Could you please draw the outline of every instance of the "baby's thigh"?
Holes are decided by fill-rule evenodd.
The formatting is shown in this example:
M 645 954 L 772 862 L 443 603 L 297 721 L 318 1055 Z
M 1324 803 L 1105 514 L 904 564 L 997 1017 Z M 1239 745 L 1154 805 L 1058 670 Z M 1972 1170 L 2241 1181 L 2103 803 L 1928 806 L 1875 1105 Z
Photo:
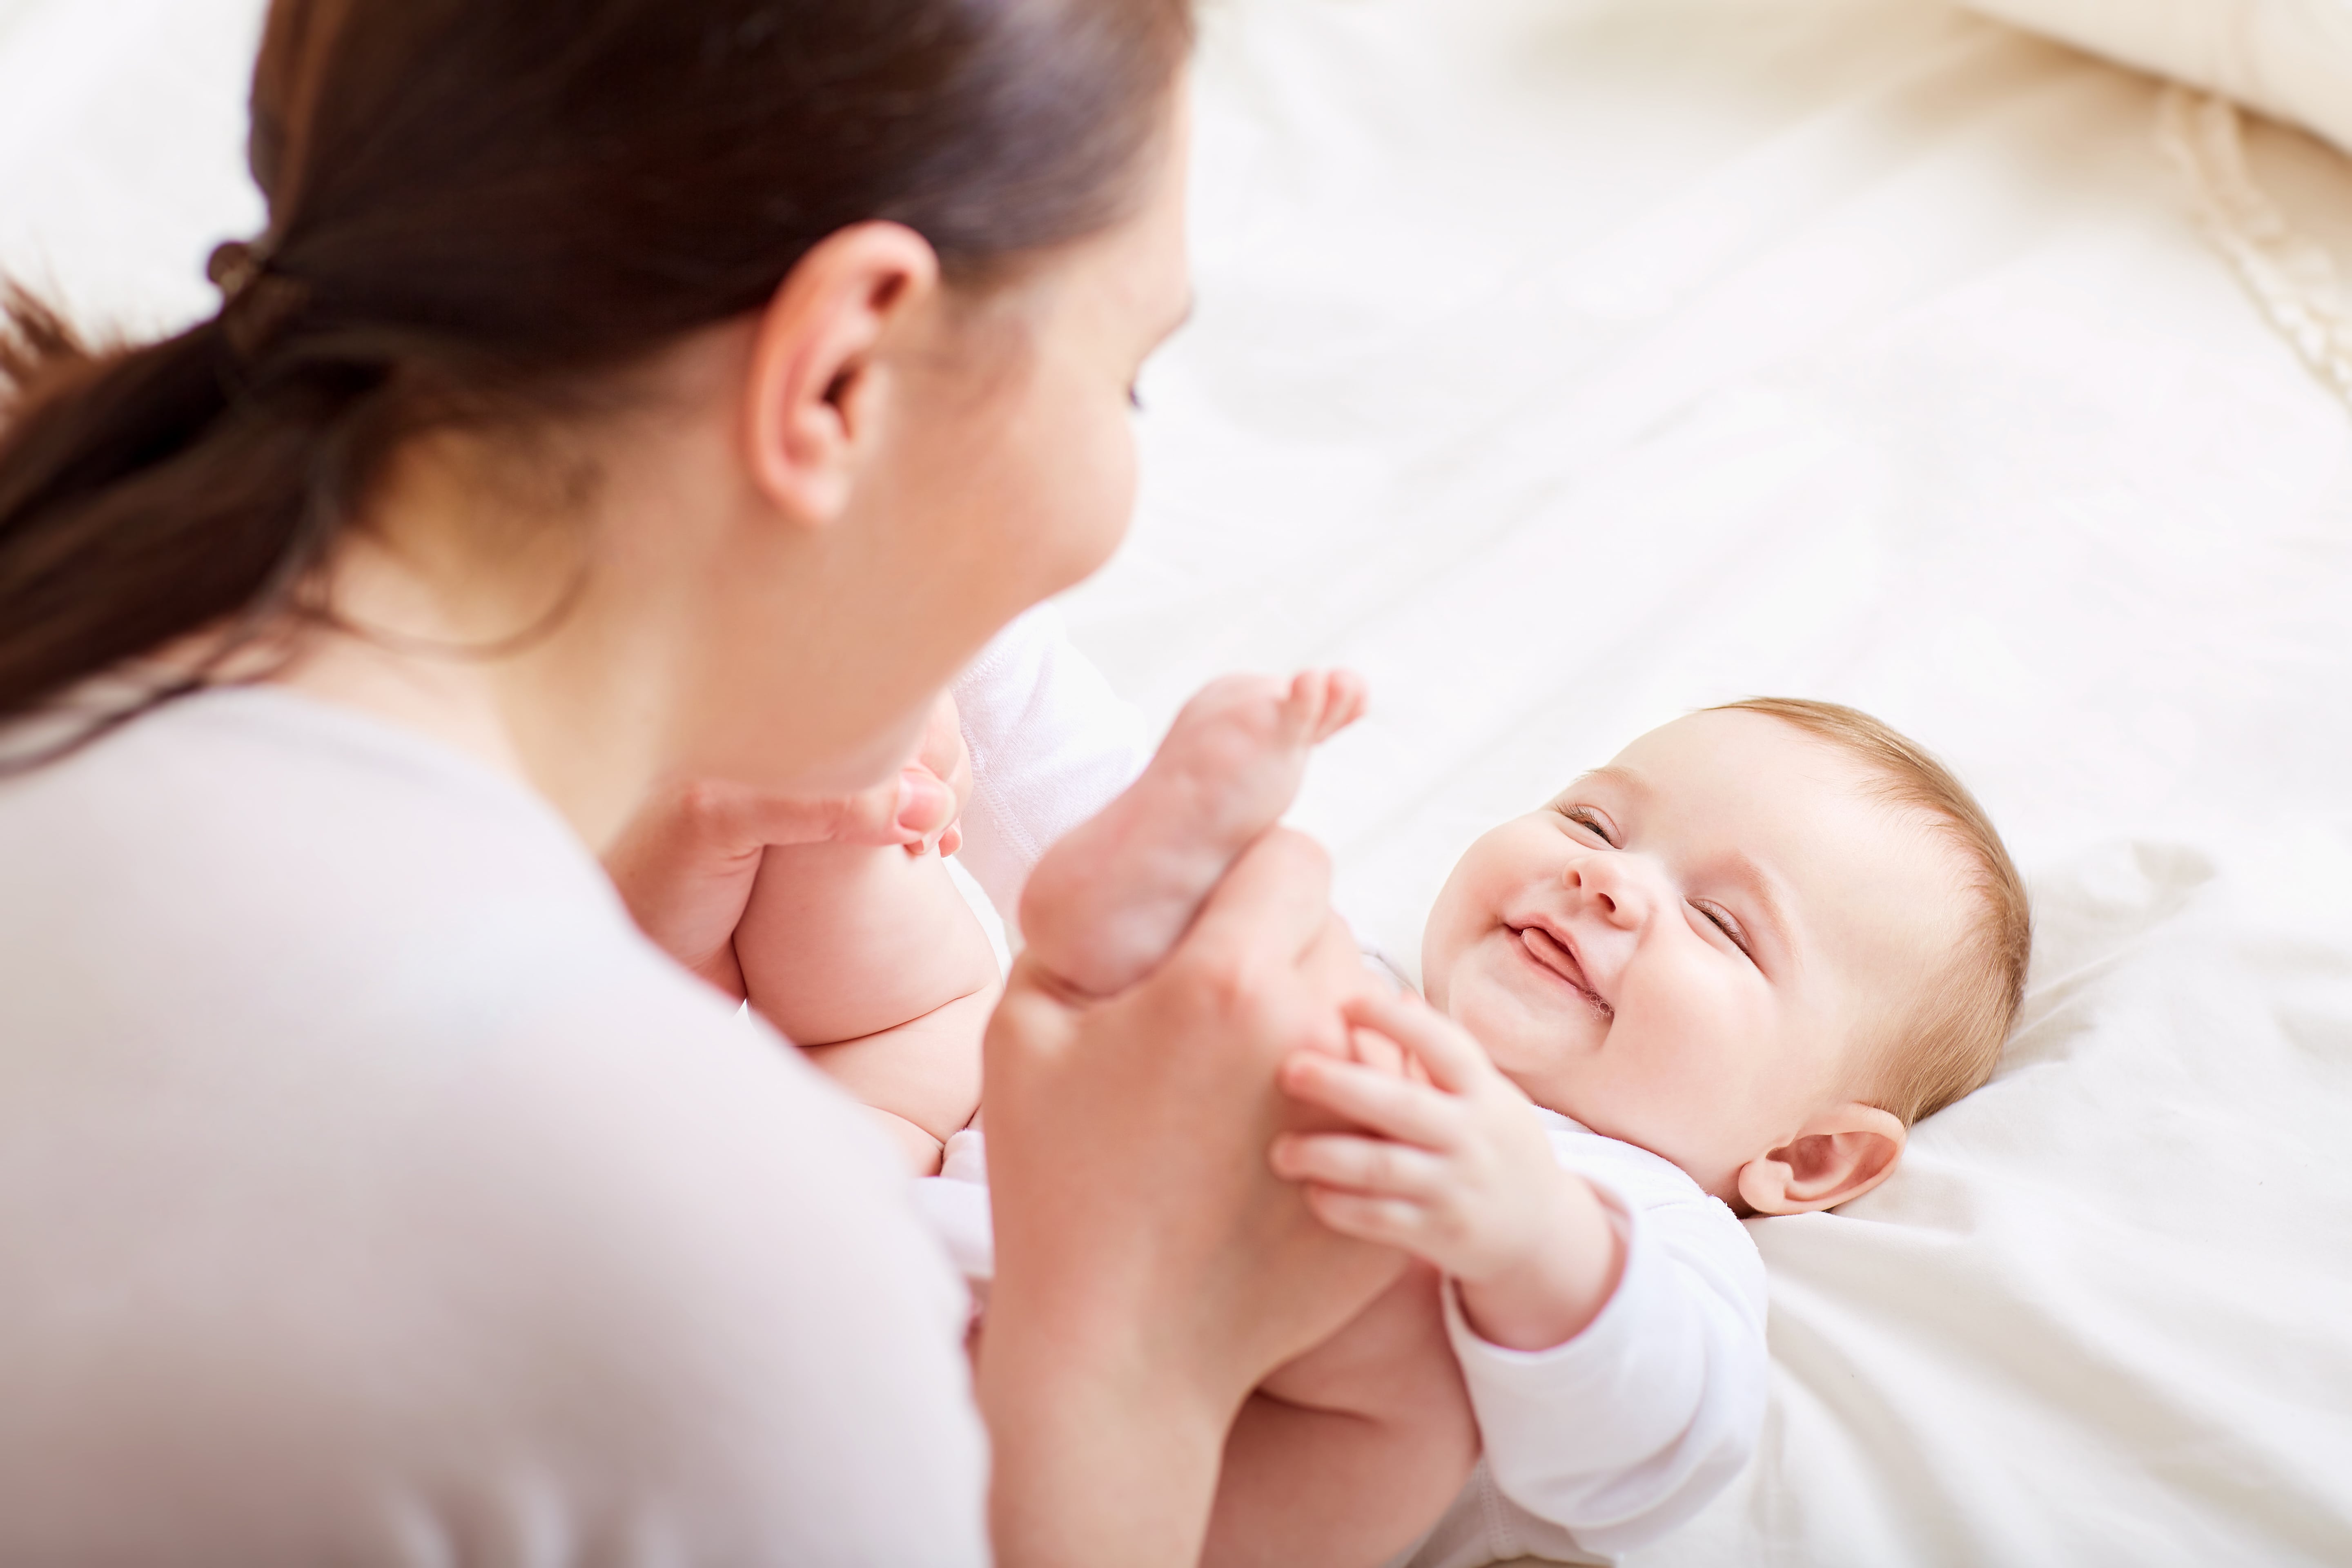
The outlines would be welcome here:
M 1297 1405 L 1389 1421 L 1410 1421 L 1436 1434 L 1475 1429 L 1464 1384 L 1445 1331 L 1440 1300 L 1442 1275 L 1417 1260 L 1407 1267 L 1395 1284 L 1328 1340 L 1276 1371 L 1260 1385 L 1264 1393 Z
M 1440 1278 L 1425 1266 L 1412 1265 L 1392 1288 L 1328 1341 L 1277 1371 L 1246 1404 L 1230 1436 L 1204 1562 L 1208 1568 L 1375 1568 L 1407 1550 L 1445 1513 L 1474 1468 L 1480 1447 L 1475 1423 L 1439 1312 Z

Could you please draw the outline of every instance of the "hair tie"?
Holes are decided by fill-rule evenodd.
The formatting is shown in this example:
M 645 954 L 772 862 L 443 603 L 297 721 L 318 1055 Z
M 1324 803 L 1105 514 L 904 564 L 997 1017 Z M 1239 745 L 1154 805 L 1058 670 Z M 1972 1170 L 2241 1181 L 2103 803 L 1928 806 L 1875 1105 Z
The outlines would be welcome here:
M 228 241 L 215 247 L 207 262 L 206 274 L 224 298 L 217 316 L 231 348 L 240 359 L 250 362 L 263 353 L 309 303 L 310 292 L 301 281 L 275 269 L 273 250 L 267 241 Z

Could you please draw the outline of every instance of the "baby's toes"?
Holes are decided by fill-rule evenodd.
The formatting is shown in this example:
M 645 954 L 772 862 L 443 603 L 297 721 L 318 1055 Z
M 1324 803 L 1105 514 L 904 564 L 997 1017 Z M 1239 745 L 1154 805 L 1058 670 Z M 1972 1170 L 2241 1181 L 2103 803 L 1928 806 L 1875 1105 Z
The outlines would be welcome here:
M 1264 676 L 1227 676 L 1212 682 L 1185 705 L 1164 741 L 1154 763 L 1189 773 L 1230 778 L 1253 773 L 1265 759 L 1301 752 L 1308 742 L 1315 716 L 1311 707 L 1301 700 L 1296 683 Z
M 1330 704 L 1327 711 L 1325 724 L 1318 739 L 1324 739 L 1352 724 L 1363 716 L 1368 707 L 1368 684 L 1356 671 L 1342 668 L 1330 671 Z
M 1297 722 L 1299 738 L 1303 743 L 1318 743 L 1355 721 L 1364 711 L 1367 692 L 1362 678 L 1349 669 L 1304 671 L 1294 682 L 1287 708 Z

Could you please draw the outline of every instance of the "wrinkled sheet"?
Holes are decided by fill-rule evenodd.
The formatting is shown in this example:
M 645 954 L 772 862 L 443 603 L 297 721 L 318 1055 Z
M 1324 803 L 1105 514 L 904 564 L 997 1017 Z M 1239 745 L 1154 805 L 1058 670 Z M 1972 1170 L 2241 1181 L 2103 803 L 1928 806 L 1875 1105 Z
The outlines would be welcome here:
M 1922 1127 L 1897 1178 L 1839 1214 L 1754 1223 L 1771 1276 L 1775 1397 L 1758 1463 L 1703 1520 L 1633 1560 L 1664 1566 L 2352 1563 L 2352 415 L 2305 371 L 2200 237 L 2152 139 L 2153 84 L 1973 16 L 1916 0 L 1265 0 L 1213 12 L 1201 77 L 1197 321 L 1144 377 L 1145 502 L 1128 552 L 1071 604 L 1080 642 L 1159 715 L 1215 669 L 1343 660 L 1371 678 L 1374 713 L 1318 761 L 1296 818 L 1334 847 L 1342 905 L 1382 948 L 1407 957 L 1435 888 L 1469 838 L 1682 710 L 1756 691 L 1826 697 L 1870 709 L 1939 750 L 1981 794 L 2034 884 L 2040 928 L 2028 1012 L 1996 1083 Z M 2352 258 L 2352 164 L 2294 132 L 2253 132 L 2254 172 L 2295 219 Z
M 1217 670 L 1344 660 L 1371 678 L 1375 712 L 1319 760 L 1295 817 L 1334 848 L 1339 900 L 1368 939 L 1411 963 L 1422 912 L 1460 848 L 1647 727 L 1696 705 L 1760 690 L 1856 702 L 1938 749 L 1981 793 L 2034 883 L 2040 931 L 2028 1012 L 1996 1082 L 1922 1127 L 1896 1179 L 1839 1214 L 1755 1223 L 1772 1276 L 1773 1405 L 1759 1459 L 1740 1485 L 1639 1564 L 2319 1563 L 2352 1561 L 2352 416 L 2305 372 L 2199 238 L 2151 139 L 2151 84 L 1928 0 L 1212 0 L 1197 79 L 1196 318 L 1143 377 L 1144 499 L 1130 544 L 1067 605 L 1083 646 L 1157 719 Z M 146 329 L 205 308 L 204 253 L 258 217 L 236 163 L 253 0 L 0 0 L 0 262 L 64 282 L 78 306 Z M 2296 220 L 2352 258 L 2352 167 L 2296 133 L 2255 131 L 2255 173 Z

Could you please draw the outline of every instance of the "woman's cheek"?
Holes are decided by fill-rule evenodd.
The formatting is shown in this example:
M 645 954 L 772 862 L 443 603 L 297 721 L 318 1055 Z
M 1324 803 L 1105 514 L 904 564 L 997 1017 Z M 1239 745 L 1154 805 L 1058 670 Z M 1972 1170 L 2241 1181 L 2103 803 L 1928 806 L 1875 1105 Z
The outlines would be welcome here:
M 1039 598 L 1060 592 L 1092 575 L 1109 560 L 1129 531 L 1137 500 L 1138 467 L 1132 434 L 1122 413 L 1108 421 L 1092 409 L 1075 410 L 1057 426 L 1072 435 L 1045 452 L 1033 488 L 1037 501 L 1028 515 L 1033 527 L 1039 519 L 1048 520 L 1049 537 L 1030 541 L 1044 576 L 1036 585 Z
M 1139 464 L 1133 430 L 1123 407 L 1112 417 L 1096 449 L 1101 454 L 1100 470 L 1095 481 L 1096 493 L 1090 510 L 1087 557 L 1078 577 L 1087 577 L 1108 562 L 1126 538 L 1135 515 L 1139 486 Z

